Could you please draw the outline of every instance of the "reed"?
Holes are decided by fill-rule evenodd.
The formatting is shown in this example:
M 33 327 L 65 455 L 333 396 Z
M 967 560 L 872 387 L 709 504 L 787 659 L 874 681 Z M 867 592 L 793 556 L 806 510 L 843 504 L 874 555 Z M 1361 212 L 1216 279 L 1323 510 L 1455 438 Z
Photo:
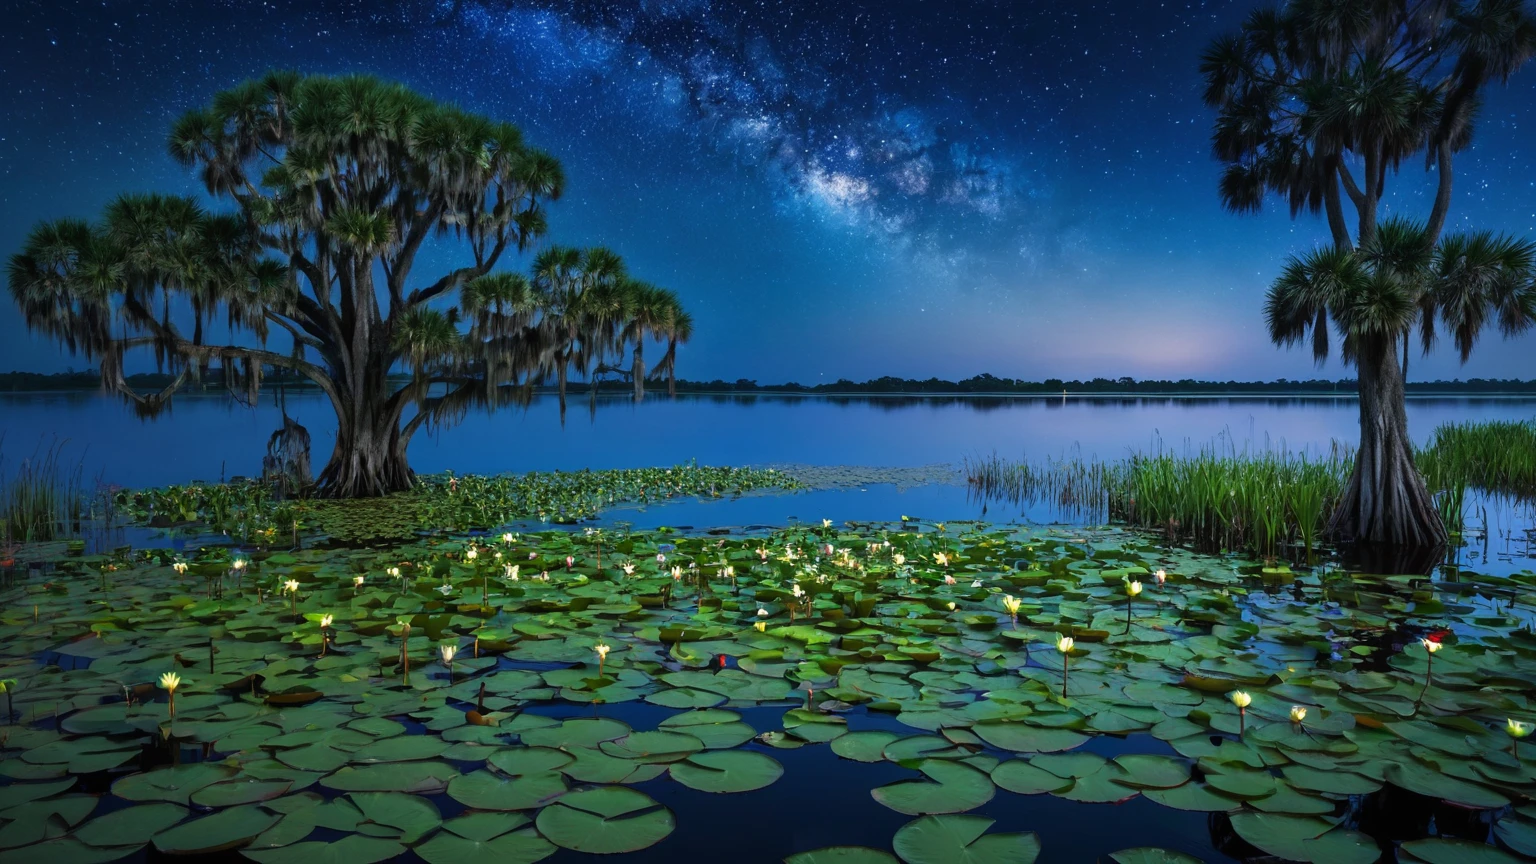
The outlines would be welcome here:
M 18 462 L 13 473 L 8 470 L 4 453 L 0 447 L 0 532 L 7 543 L 43 542 L 80 533 L 83 524 L 89 517 L 89 503 L 82 481 L 82 465 L 67 466 L 62 459 L 63 442 L 56 442 L 45 449 L 41 448 L 30 457 Z
M 1505 495 L 1522 500 L 1536 499 L 1536 421 L 1492 421 L 1444 424 L 1434 431 L 1428 447 L 1418 452 L 1416 461 L 1433 488 L 1446 489 L 1471 487 L 1496 495 Z
M 1024 505 L 1051 504 L 1061 516 L 1123 523 L 1165 533 L 1171 542 L 1185 542 L 1207 551 L 1246 549 L 1270 559 L 1295 551 L 1310 563 L 1326 527 L 1326 522 L 1349 477 L 1354 454 L 1337 446 L 1325 454 L 1292 454 L 1283 449 L 1240 450 L 1230 443 L 1208 445 L 1195 452 L 1176 453 L 1161 446 L 1117 462 L 1071 459 L 1034 464 L 994 456 L 965 460 L 964 471 L 975 497 Z M 1416 453 L 1416 461 L 1453 539 L 1463 534 L 1469 489 L 1522 501 L 1536 501 L 1536 421 L 1447 424 L 1436 429 L 1428 447 Z

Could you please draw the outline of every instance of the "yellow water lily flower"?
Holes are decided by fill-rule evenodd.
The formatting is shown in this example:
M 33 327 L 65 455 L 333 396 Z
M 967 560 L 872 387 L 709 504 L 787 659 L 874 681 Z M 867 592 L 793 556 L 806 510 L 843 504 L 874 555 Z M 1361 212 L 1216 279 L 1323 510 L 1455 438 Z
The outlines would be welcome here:
M 1290 710 L 1290 720 L 1294 723 L 1301 723 L 1305 718 L 1307 713 L 1307 709 L 1301 706 L 1293 706 Z
M 1250 705 L 1252 700 L 1251 695 L 1245 691 L 1236 690 L 1230 694 L 1230 698 L 1234 705 L 1243 710 Z

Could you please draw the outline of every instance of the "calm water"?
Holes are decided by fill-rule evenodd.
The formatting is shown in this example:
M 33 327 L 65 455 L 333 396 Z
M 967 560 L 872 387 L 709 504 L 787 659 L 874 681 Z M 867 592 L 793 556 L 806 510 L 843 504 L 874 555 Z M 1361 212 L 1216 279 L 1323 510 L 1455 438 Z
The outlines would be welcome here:
M 539 399 L 530 408 L 471 415 L 450 430 L 416 435 L 409 452 L 417 471 L 499 472 L 668 465 L 692 460 L 717 465 L 772 464 L 922 466 L 996 452 L 1006 457 L 1118 457 L 1158 445 L 1190 450 L 1215 441 L 1318 451 L 1357 439 L 1357 407 L 1351 400 L 1311 399 L 858 399 L 664 396 L 636 405 L 624 397 L 602 399 L 592 415 L 584 398 L 573 400 L 563 428 L 554 399 Z M 9 464 L 57 440 L 67 441 L 67 459 L 82 462 L 86 478 L 126 486 L 160 485 L 257 473 L 268 436 L 280 425 L 280 412 L 269 399 L 253 409 L 216 396 L 178 398 L 172 413 L 156 421 L 140 422 L 122 402 L 93 393 L 0 395 L 0 434 Z M 1536 399 L 1435 399 L 1409 401 L 1411 432 L 1422 442 L 1438 424 L 1455 421 L 1536 418 Z M 334 419 L 328 403 L 318 395 L 289 396 L 288 411 L 310 430 L 317 470 L 334 444 Z
M 527 408 L 472 414 L 456 427 L 415 437 L 409 452 L 416 470 L 484 473 L 671 465 L 697 459 L 701 464 L 919 467 L 990 454 L 1038 459 L 1076 455 L 1112 459 L 1161 446 L 1185 451 L 1211 445 L 1318 452 L 1357 440 L 1357 405 L 1348 399 L 1172 398 L 965 399 L 750 397 L 653 397 L 639 405 L 618 396 L 599 400 L 594 413 L 585 398 L 573 399 L 563 427 L 555 399 L 539 399 Z M 136 487 L 254 474 L 281 413 L 270 398 L 253 409 L 217 395 L 181 398 L 170 415 L 144 423 L 118 400 L 87 393 L 0 395 L 0 472 L 40 449 L 62 441 L 65 462 L 80 465 L 85 481 Z M 752 495 L 733 500 L 679 502 L 646 508 L 624 507 L 603 514 L 602 522 L 624 521 L 642 529 L 666 525 L 682 528 L 776 526 L 795 520 L 893 521 L 905 515 L 922 519 L 1057 522 L 1072 518 L 1043 501 L 1024 508 L 973 500 L 955 472 L 948 481 L 915 486 L 881 482 L 878 474 L 851 486 L 785 495 Z M 1532 507 L 1473 498 L 1469 501 L 1468 528 L 1477 540 L 1464 551 L 1463 562 L 1482 572 L 1506 573 L 1532 567 Z M 1536 399 L 1411 399 L 1408 406 L 1412 434 L 1422 443 L 1444 422 L 1536 418 Z M 328 402 L 318 395 L 289 396 L 287 410 L 311 430 L 315 470 L 324 463 L 334 443 L 334 422 Z

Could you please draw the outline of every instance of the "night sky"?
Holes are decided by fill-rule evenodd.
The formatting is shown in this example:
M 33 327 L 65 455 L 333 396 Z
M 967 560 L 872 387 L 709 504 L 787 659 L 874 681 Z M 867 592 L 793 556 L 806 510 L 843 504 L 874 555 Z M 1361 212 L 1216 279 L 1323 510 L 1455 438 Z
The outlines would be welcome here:
M 883 375 L 926 376 L 1296 378 L 1318 375 L 1306 351 L 1273 348 L 1262 328 L 1262 295 L 1287 254 L 1326 240 L 1321 219 L 1290 220 L 1282 206 L 1256 218 L 1222 212 L 1207 140 L 1213 115 L 1199 103 L 1197 55 L 1213 35 L 1235 28 L 1255 2 L 1064 2 L 861 0 L 731 3 L 709 0 L 378 2 L 217 2 L 206 0 L 11 1 L 0 37 L 0 254 L 11 255 L 35 219 L 93 215 L 120 190 L 202 191 L 164 152 L 170 120 L 225 87 L 275 66 L 324 73 L 370 72 L 522 126 L 528 139 L 558 156 L 567 170 L 567 195 L 552 208 L 549 242 L 613 246 L 640 276 L 678 291 L 696 318 L 696 335 L 678 362 L 681 377 L 815 382 Z M 1487 96 L 1473 147 L 1460 156 L 1451 225 L 1536 233 L 1536 64 Z M 1462 368 L 1449 350 L 1414 363 L 1410 377 L 1536 377 L 1536 339 L 1503 342 L 1495 333 Z M 7 297 L 0 321 L 0 369 L 61 370 L 72 359 L 26 333 Z M 1414 161 L 1394 183 L 1389 211 L 1427 214 L 1429 181 Z M 1347 375 L 1334 361 L 1320 375 Z

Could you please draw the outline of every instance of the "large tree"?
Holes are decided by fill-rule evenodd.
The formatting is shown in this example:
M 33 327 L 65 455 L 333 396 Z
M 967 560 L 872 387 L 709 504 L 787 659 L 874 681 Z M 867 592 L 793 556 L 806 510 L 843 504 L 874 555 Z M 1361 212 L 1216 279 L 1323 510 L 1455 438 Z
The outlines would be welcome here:
M 1274 339 L 1286 343 L 1310 332 L 1318 358 L 1326 358 L 1329 328 L 1336 327 L 1344 336 L 1343 359 L 1356 367 L 1360 394 L 1360 446 L 1352 475 L 1330 523 L 1336 539 L 1434 546 L 1445 540 L 1444 527 L 1414 463 L 1404 408 L 1404 365 L 1410 329 L 1418 325 L 1432 342 L 1435 315 L 1459 333 L 1477 316 L 1436 300 L 1457 292 L 1431 290 L 1427 279 L 1405 274 L 1383 256 L 1381 212 L 1389 183 L 1405 163 L 1422 156 L 1425 172 L 1433 171 L 1435 194 L 1425 221 L 1410 233 L 1420 276 L 1429 272 L 1431 259 L 1454 267 L 1456 245 L 1441 240 L 1452 199 L 1456 156 L 1469 146 L 1482 92 L 1493 82 L 1505 82 L 1536 52 L 1536 28 L 1520 0 L 1296 0 L 1252 13 L 1237 33 L 1216 39 L 1201 58 L 1206 103 L 1218 111 L 1213 136 L 1214 153 L 1225 165 L 1219 186 L 1222 204 L 1238 213 L 1257 212 L 1270 194 L 1285 199 L 1293 217 L 1303 212 L 1325 214 L 1334 250 L 1292 265 L 1271 290 L 1270 317 Z M 1486 293 L 1468 289 L 1461 297 L 1487 299 L 1483 314 L 1497 305 Z M 1313 316 L 1304 324 L 1296 318 L 1304 310 Z M 1488 246 L 1509 242 L 1485 237 Z
M 103 382 L 149 417 L 167 408 L 173 395 L 216 363 L 231 388 L 253 399 L 268 368 L 312 381 L 329 399 L 339 420 L 335 448 L 319 477 L 320 489 L 336 496 L 376 495 L 407 488 L 413 479 L 405 449 L 423 424 L 452 421 L 468 409 L 526 396 L 531 385 L 553 370 L 563 385 L 574 347 L 628 326 L 567 310 L 569 280 L 541 267 L 533 280 L 497 267 L 545 233 L 545 206 L 560 196 L 564 180 L 557 160 L 524 144 L 518 128 L 429 99 L 400 86 L 368 77 L 331 77 L 275 72 L 223 92 L 175 122 L 168 144 L 172 157 L 198 172 L 210 196 L 232 205 L 227 212 L 209 213 L 188 197 L 123 195 L 94 224 L 70 219 L 39 224 L 9 265 L 9 288 L 31 327 L 100 363 Z M 618 256 L 601 250 L 574 254 L 588 265 L 581 288 L 624 295 L 609 309 L 621 317 L 630 304 Z M 177 376 L 163 393 L 135 393 L 124 380 L 125 355 L 145 351 Z M 455 262 L 422 276 L 417 259 Z M 275 332 L 287 339 L 289 350 L 271 350 L 266 343 Z

